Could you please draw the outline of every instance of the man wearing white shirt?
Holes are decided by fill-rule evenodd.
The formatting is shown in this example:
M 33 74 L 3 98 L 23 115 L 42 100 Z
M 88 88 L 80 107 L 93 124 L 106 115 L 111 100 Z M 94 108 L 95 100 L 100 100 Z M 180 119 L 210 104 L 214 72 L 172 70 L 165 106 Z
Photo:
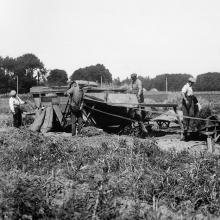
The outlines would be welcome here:
M 189 81 L 183 86 L 182 91 L 182 95 L 183 99 L 182 102 L 182 106 L 183 116 L 195 117 L 196 111 L 195 106 L 198 102 L 196 98 L 193 94 L 193 86 L 196 81 L 195 78 L 191 77 L 187 80 Z M 189 132 L 193 129 L 195 129 L 195 122 L 193 119 L 185 118 L 183 117 L 184 136 L 184 140 L 187 140 L 189 135 Z
M 9 105 L 11 113 L 12 111 L 13 117 L 13 126 L 19 128 L 22 124 L 22 112 L 20 106 L 21 105 L 25 103 L 25 102 L 20 99 L 17 95 L 15 90 L 13 90 L 10 92 L 10 96 L 11 96 L 9 100 Z
M 132 73 L 131 76 L 131 89 L 132 93 L 136 94 L 138 101 L 138 103 L 144 103 L 143 86 L 141 80 L 137 78 L 137 74 L 136 73 Z M 144 135 L 148 133 L 148 132 L 143 122 L 143 118 L 145 118 L 145 112 L 140 110 L 136 110 L 136 119 L 138 120 L 139 126 Z

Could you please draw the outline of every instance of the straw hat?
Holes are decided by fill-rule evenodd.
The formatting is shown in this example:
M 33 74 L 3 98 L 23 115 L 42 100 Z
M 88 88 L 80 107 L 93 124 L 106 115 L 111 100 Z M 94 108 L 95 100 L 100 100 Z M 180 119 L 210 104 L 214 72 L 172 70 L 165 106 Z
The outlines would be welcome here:
M 15 90 L 11 90 L 10 95 L 11 96 L 15 96 L 16 95 L 16 91 Z
M 195 83 L 196 81 L 196 79 L 192 77 L 191 77 L 187 80 L 190 82 Z

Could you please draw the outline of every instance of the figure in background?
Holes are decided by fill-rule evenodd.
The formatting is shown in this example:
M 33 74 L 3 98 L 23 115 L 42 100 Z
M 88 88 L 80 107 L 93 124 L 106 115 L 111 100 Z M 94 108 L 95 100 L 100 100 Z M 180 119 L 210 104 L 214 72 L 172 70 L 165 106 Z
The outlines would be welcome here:
M 132 73 L 134 74 L 131 74 L 131 85 L 132 93 L 136 94 L 137 96 L 138 101 L 139 103 L 143 103 L 144 101 L 143 88 L 141 80 L 137 78 L 137 74 L 136 73 Z
M 83 92 L 80 88 L 78 84 L 74 81 L 72 81 L 70 85 L 68 90 L 67 90 L 66 94 L 70 96 L 70 108 L 71 116 L 72 132 L 72 136 L 75 136 L 76 134 L 76 128 L 77 130 L 76 124 L 78 121 L 78 134 L 82 133 L 81 132 L 82 127 L 83 123 L 82 113 L 83 99 Z
M 13 117 L 13 126 L 17 128 L 19 128 L 22 124 L 22 114 L 21 105 L 26 103 L 20 99 L 17 94 L 15 90 L 13 90 L 10 92 L 10 96 L 11 96 L 9 100 L 9 105 L 11 113 L 12 111 Z
M 189 81 L 183 86 L 182 91 L 182 98 L 183 96 L 182 102 L 183 120 L 183 127 L 184 131 L 183 135 L 183 140 L 188 140 L 190 132 L 194 132 L 197 131 L 197 121 L 193 119 L 187 118 L 186 118 L 183 116 L 195 117 L 197 116 L 199 112 L 199 107 L 198 109 L 199 104 L 197 98 L 194 96 L 193 91 L 193 86 L 196 81 L 195 78 L 191 77 L 187 80 Z
M 137 98 L 139 103 L 143 103 L 144 101 L 143 88 L 141 80 L 137 78 L 137 74 L 136 73 L 132 73 L 134 74 L 131 74 L 131 89 L 132 93 L 136 94 Z M 136 110 L 136 119 L 138 120 L 139 126 L 141 130 L 143 133 L 147 134 L 148 132 L 144 125 L 143 121 L 144 115 L 145 117 L 145 112 L 141 111 L 142 107 L 141 108 L 140 110 Z

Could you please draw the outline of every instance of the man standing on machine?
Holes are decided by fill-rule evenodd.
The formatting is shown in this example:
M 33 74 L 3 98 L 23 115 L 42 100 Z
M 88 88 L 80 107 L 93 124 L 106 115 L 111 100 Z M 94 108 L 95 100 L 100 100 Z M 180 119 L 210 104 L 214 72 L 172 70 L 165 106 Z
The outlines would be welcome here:
M 69 86 L 69 88 L 66 93 L 70 98 L 69 102 L 71 115 L 72 131 L 72 136 L 74 136 L 81 133 L 81 131 L 83 123 L 82 113 L 83 99 L 83 92 L 80 88 L 78 84 L 74 81 L 72 81 Z M 76 128 L 76 124 L 78 121 L 78 129 Z M 76 130 L 78 131 L 76 134 Z
M 139 103 L 143 103 L 144 101 L 143 88 L 141 80 L 137 78 L 137 74 L 136 73 L 132 73 L 131 76 L 131 87 L 132 93 L 136 94 L 137 98 Z M 144 125 L 143 120 L 144 112 L 140 111 L 142 110 L 137 110 L 136 113 L 136 117 L 138 121 L 139 125 L 139 126 L 141 130 L 144 134 L 147 134 L 148 132 Z

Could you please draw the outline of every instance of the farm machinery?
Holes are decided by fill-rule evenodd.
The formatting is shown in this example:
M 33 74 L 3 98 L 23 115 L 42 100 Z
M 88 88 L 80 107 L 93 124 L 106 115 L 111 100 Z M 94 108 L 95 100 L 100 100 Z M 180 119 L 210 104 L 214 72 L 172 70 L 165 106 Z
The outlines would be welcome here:
M 180 134 L 183 130 L 180 114 L 177 111 L 177 104 L 151 103 L 139 103 L 135 94 L 127 93 L 126 89 L 110 89 L 100 88 L 97 84 L 85 81 L 78 81 L 78 84 L 84 89 L 84 99 L 83 112 L 84 126 L 94 126 L 103 130 L 121 134 L 132 134 L 136 135 L 142 133 L 138 127 L 138 122 L 135 116 L 137 111 L 144 113 L 149 112 L 145 108 L 156 109 L 166 109 L 171 108 L 171 110 L 165 112 L 153 111 L 157 116 L 151 117 L 147 114 L 144 114 L 143 122 L 147 130 L 151 131 L 152 124 L 156 124 L 158 128 L 162 130 L 170 128 L 170 124 L 175 121 L 179 128 Z M 56 127 L 60 129 L 65 130 L 70 124 L 70 118 L 68 101 L 69 97 L 65 96 L 67 85 L 62 87 L 32 87 L 30 91 L 33 96 L 36 106 L 39 108 L 37 124 L 34 129 L 42 132 L 46 132 L 52 130 Z M 193 136 L 198 134 L 207 137 L 207 143 L 215 142 L 219 139 L 220 121 L 217 116 L 210 115 L 208 118 L 198 118 L 194 120 L 202 121 L 196 132 L 191 132 L 192 137 Z
M 77 82 L 84 90 L 83 112 L 84 126 L 94 126 L 102 129 L 106 131 L 111 131 L 120 134 L 128 134 L 141 133 L 140 129 L 138 129 L 138 121 L 136 115 L 139 112 L 144 115 L 143 122 L 147 130 L 151 130 L 151 118 L 144 114 L 146 107 L 159 107 L 172 108 L 176 114 L 177 104 L 165 104 L 159 103 L 153 104 L 139 103 L 135 94 L 127 93 L 126 89 L 106 89 L 97 87 L 97 85 L 82 81 Z M 38 118 L 33 128 L 42 132 L 46 132 L 52 130 L 58 124 L 64 131 L 70 123 L 69 104 L 69 97 L 64 95 L 68 87 L 32 87 L 30 91 L 33 96 L 36 106 L 40 109 L 38 113 Z M 158 119 L 156 122 L 159 124 L 166 122 Z M 180 124 L 180 119 L 177 113 L 177 118 Z

